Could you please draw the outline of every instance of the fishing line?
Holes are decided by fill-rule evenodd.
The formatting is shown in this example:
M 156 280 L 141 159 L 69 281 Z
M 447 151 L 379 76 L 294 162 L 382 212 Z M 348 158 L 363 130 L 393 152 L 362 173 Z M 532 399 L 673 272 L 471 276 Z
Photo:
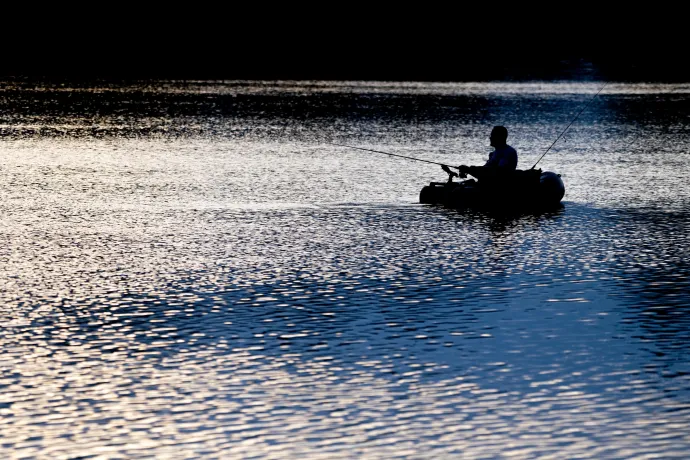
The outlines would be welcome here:
M 591 103 L 596 97 L 604 88 L 608 83 L 607 81 L 602 87 L 590 100 L 580 111 L 573 119 L 570 123 L 562 132 L 558 137 L 537 161 L 532 167 L 533 170 L 536 166 L 546 154 L 565 133 L 574 122 L 579 116 Z

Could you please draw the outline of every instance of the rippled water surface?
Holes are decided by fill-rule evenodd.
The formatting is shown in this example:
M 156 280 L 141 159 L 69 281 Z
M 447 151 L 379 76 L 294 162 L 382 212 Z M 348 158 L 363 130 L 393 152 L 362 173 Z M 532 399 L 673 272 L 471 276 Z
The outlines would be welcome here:
M 690 84 L 552 83 L 173 82 L 73 85 L 4 82 L 0 94 L 0 299 L 0 448 L 4 458 L 684 458 L 690 448 L 690 256 Z M 342 144 L 455 165 L 484 163 L 489 151 L 488 136 L 493 124 L 507 125 L 523 170 L 532 166 L 575 118 L 573 124 L 537 165 L 561 174 L 567 189 L 562 208 L 543 214 L 501 216 L 418 204 L 421 187 L 447 178 L 439 166 L 335 145 Z

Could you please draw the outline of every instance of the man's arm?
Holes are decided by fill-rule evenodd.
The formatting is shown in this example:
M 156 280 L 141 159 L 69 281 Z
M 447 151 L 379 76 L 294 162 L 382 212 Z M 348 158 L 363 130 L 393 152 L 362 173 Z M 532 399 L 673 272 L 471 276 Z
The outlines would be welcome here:
M 497 152 L 495 149 L 494 151 L 490 153 L 489 159 L 487 161 L 484 165 L 486 167 L 490 167 L 499 166 L 499 162 L 497 160 Z
M 458 167 L 458 168 L 462 174 L 468 174 L 474 177 L 479 180 L 490 180 L 494 178 L 502 172 L 499 169 L 494 167 L 480 166 L 468 166 L 462 165 Z

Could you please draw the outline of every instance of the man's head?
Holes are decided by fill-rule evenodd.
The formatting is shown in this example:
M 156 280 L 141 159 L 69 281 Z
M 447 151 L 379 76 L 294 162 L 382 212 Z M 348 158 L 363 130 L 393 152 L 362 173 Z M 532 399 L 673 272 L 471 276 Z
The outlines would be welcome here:
M 507 129 L 503 126 L 494 126 L 491 132 L 490 139 L 490 145 L 496 147 L 500 147 L 506 144 L 508 134 Z

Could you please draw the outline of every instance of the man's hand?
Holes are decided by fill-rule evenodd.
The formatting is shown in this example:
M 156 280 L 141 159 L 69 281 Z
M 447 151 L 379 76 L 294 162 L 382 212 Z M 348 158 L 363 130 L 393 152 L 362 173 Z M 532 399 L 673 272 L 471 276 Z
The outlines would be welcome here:
M 452 177 L 458 177 L 458 174 L 450 170 L 448 166 L 446 165 L 441 165 L 443 170 L 447 173 Z

